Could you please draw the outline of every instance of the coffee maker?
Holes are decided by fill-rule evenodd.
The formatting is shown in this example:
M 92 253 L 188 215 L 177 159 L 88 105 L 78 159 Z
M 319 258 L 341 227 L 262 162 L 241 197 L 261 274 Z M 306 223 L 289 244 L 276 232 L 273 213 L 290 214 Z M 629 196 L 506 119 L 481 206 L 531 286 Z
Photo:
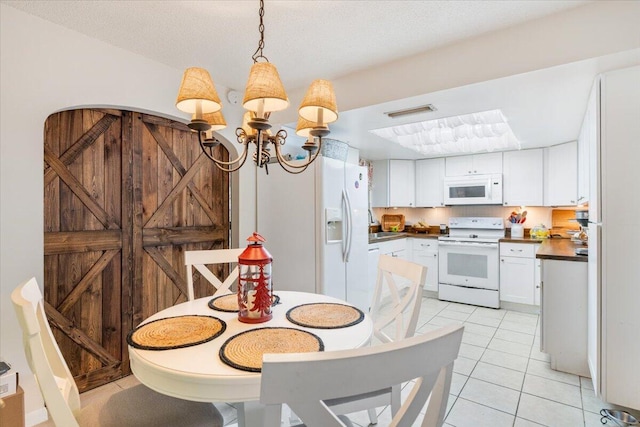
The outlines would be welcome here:
M 574 250 L 577 255 L 588 255 L 588 249 L 586 246 L 588 241 L 588 228 L 589 214 L 588 210 L 576 210 L 576 220 L 580 225 L 580 230 L 574 237 L 574 239 L 580 241 L 585 247 L 579 247 Z

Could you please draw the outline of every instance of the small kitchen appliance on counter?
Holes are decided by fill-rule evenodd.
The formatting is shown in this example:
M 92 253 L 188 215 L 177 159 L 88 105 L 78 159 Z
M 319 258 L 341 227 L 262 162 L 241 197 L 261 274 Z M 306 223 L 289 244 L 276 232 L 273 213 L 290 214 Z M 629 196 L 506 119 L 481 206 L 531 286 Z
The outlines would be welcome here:
M 444 300 L 494 308 L 500 308 L 499 294 L 499 239 L 505 237 L 505 225 L 503 219 L 498 217 L 460 217 L 449 219 L 449 236 L 439 236 L 439 299 Z
M 587 230 L 589 219 L 589 210 L 576 210 L 575 214 L 576 216 L 576 220 L 580 225 L 580 231 L 574 234 L 572 238 L 573 241 L 582 243 L 583 245 L 587 245 L 588 239 L 588 235 Z M 579 247 L 575 249 L 575 255 L 588 255 L 588 247 L 584 246 L 585 247 Z

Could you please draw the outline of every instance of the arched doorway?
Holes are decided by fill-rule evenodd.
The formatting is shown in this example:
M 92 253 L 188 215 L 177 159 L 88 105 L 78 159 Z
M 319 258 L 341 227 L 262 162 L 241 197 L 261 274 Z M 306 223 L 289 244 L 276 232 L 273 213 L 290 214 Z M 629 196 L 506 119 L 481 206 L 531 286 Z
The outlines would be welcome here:
M 44 221 L 45 233 L 44 288 L 47 313 L 60 347 L 81 391 L 90 389 L 130 373 L 126 341 L 127 333 L 148 316 L 167 307 L 186 300 L 186 280 L 183 258 L 184 250 L 227 248 L 230 240 L 229 219 L 230 208 L 229 175 L 219 170 L 201 152 L 195 135 L 182 123 L 138 112 L 107 109 L 80 109 L 54 113 L 45 122 L 44 149 Z M 210 294 L 205 281 L 196 280 L 196 297 Z M 228 158 L 228 151 L 220 144 L 217 158 Z

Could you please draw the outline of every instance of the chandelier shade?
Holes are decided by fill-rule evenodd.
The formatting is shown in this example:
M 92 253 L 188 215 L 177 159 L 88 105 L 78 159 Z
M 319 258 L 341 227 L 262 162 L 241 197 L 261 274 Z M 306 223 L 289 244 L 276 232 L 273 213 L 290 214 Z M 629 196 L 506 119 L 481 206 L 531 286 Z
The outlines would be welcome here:
M 316 123 L 305 119 L 299 116 L 298 119 L 296 127 L 296 135 L 303 137 L 308 138 L 310 134 L 310 132 L 316 125 Z
M 221 111 L 216 111 L 218 112 L 203 114 L 203 119 L 211 126 L 210 131 L 217 131 L 226 128 L 227 124 L 225 119 Z
M 322 79 L 317 79 L 312 82 L 307 91 L 299 107 L 299 115 L 304 119 L 321 125 L 335 122 L 338 118 L 338 112 L 335 94 L 333 89 L 333 85 L 330 81 Z
M 247 84 L 243 101 L 243 107 L 248 110 L 256 112 L 259 117 L 266 113 L 284 110 L 289 106 L 289 101 L 285 90 L 275 65 L 268 62 L 255 62 L 251 68 Z
M 199 120 L 202 114 L 211 113 L 221 110 L 222 104 L 216 90 L 208 70 L 196 67 L 192 67 L 185 70 L 176 102 L 176 108 L 187 113 L 195 114 Z

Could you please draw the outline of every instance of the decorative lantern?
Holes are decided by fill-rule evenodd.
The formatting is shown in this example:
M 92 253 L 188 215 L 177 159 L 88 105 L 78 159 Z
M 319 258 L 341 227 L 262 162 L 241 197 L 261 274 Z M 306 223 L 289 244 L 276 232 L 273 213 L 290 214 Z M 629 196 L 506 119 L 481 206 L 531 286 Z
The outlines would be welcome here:
M 239 310 L 238 315 L 239 321 L 247 323 L 259 323 L 269 321 L 272 317 L 271 307 L 272 305 L 272 289 L 271 274 L 272 258 L 269 252 L 261 245 L 265 240 L 262 236 L 254 232 L 252 236 L 247 239 L 250 243 L 247 247 L 240 255 L 238 259 L 239 273 L 238 290 L 238 300 Z

